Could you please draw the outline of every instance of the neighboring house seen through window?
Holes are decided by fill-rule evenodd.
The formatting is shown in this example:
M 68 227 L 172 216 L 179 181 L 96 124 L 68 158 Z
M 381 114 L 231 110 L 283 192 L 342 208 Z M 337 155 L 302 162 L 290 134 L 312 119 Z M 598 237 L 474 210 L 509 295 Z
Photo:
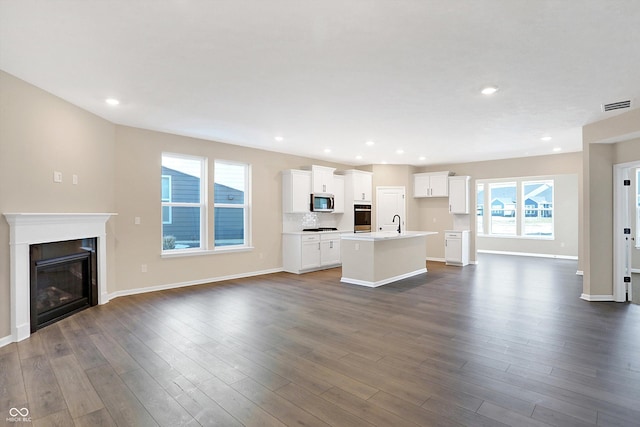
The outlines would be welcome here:
M 498 237 L 505 236 L 509 237 L 546 238 L 554 238 L 554 183 L 553 179 L 529 180 L 522 178 L 513 178 L 508 180 L 488 180 L 476 183 L 476 198 L 477 234 Z M 640 192 L 638 200 L 640 204 Z
M 206 159 L 199 157 L 183 156 L 183 155 L 163 153 L 161 178 L 162 188 L 162 233 L 163 251 L 182 251 L 198 249 L 205 249 L 204 244 L 206 210 L 205 197 L 205 171 Z

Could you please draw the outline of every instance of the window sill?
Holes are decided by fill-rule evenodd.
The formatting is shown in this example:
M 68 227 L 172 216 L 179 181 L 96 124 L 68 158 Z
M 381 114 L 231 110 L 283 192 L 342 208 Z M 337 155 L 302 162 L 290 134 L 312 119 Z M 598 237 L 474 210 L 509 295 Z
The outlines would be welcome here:
M 551 241 L 555 240 L 555 236 L 518 236 L 508 235 L 488 234 L 478 234 L 477 237 L 480 238 L 497 238 L 510 239 L 533 240 L 538 240 Z
M 165 252 L 161 253 L 161 258 L 174 258 L 196 256 L 214 255 L 219 254 L 227 253 L 248 252 L 252 251 L 255 248 L 251 246 L 243 246 L 235 248 L 237 247 L 223 249 L 219 248 L 211 250 L 212 249 L 202 250 L 189 250 L 169 252 Z

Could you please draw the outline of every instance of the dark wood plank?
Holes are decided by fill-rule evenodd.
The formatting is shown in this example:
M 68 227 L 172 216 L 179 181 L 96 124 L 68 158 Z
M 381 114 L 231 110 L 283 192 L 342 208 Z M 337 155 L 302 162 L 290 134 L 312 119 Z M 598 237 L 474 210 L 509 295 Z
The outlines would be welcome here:
M 151 416 L 112 368 L 108 365 L 102 365 L 87 371 L 87 375 L 115 423 L 119 426 L 129 426 L 133 427 L 142 426 L 157 426 L 158 424 Z
M 79 363 L 75 355 L 71 354 L 69 356 L 57 357 L 50 360 L 51 366 L 55 373 L 56 378 L 66 402 L 68 410 L 73 418 L 77 418 L 93 412 L 103 408 L 103 404 Z
M 12 351 L 0 354 L 0 414 L 8 414 L 8 410 L 13 407 L 18 408 L 26 407 L 27 403 L 27 397 L 20 363 L 18 351 Z
M 300 275 L 281 273 L 117 298 L 103 306 L 93 307 L 40 330 L 21 342 L 0 348 L 0 412 L 12 407 L 28 408 L 35 425 L 301 425 L 467 425 L 471 426 L 584 425 L 638 425 L 640 393 L 639 342 L 628 337 L 640 336 L 640 306 L 610 303 L 590 303 L 580 300 L 581 278 L 575 275 L 576 261 L 528 258 L 480 254 L 480 264 L 461 268 L 428 262 L 429 273 L 374 289 L 340 284 L 340 268 Z
M 43 355 L 22 360 L 21 365 L 25 388 L 28 399 L 28 408 L 31 416 L 35 419 L 43 418 L 52 414 L 63 411 L 67 411 L 67 406 L 62 393 L 59 387 L 53 370 L 47 357 Z

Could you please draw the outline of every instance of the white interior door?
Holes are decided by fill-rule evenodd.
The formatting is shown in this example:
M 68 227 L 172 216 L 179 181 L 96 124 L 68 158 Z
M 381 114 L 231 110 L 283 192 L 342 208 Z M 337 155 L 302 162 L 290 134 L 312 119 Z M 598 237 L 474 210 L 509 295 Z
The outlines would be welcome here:
M 399 215 L 401 220 L 401 227 L 402 231 L 406 230 L 405 226 L 406 218 L 405 187 L 376 187 L 376 231 L 396 231 L 398 227 L 398 218 L 393 223 L 394 215 Z
M 636 239 L 636 221 L 638 217 L 637 206 L 636 168 L 640 167 L 640 162 L 614 165 L 614 255 L 614 282 L 613 291 L 614 301 L 621 302 L 633 299 L 633 257 L 637 256 Z

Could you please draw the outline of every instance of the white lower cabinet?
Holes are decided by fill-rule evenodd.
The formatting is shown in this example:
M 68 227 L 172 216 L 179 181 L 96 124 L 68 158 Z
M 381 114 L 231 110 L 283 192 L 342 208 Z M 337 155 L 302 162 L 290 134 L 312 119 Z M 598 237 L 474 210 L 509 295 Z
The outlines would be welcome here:
M 311 271 L 334 267 L 340 265 L 341 261 L 340 254 L 340 238 L 338 233 L 323 233 L 319 234 L 283 234 L 283 267 L 284 271 L 298 274 Z
M 470 232 L 467 230 L 462 231 L 445 231 L 445 261 L 447 265 L 465 266 L 465 265 L 469 264 L 469 236 Z

